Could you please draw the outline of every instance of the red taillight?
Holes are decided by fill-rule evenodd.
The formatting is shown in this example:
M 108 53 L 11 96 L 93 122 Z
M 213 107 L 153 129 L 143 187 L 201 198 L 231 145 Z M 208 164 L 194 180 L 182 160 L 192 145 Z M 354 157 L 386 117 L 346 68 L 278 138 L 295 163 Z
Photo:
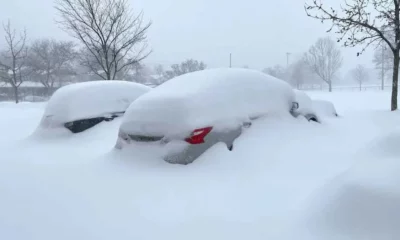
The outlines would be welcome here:
M 191 144 L 199 144 L 204 143 L 204 139 L 207 135 L 207 134 L 211 132 L 212 128 L 213 127 L 207 127 L 205 128 L 196 129 L 191 133 L 190 137 L 186 138 L 185 141 Z

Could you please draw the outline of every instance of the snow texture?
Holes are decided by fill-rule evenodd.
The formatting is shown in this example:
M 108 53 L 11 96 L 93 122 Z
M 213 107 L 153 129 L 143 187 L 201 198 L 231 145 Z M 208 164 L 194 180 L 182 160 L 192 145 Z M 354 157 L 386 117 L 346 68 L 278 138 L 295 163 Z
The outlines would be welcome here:
M 186 166 L 169 164 L 152 158 L 140 151 L 127 154 L 113 149 L 121 118 L 77 135 L 45 141 L 38 141 L 27 137 L 39 123 L 45 107 L 44 103 L 0 103 L 0 153 L 0 239 L 25 240 L 107 240 L 112 239 L 125 240 L 138 239 L 193 240 L 216 239 L 224 240 L 263 239 L 288 240 L 389 240 L 398 239 L 400 218 L 400 191 L 399 112 L 390 112 L 390 92 L 337 93 L 308 92 L 311 98 L 332 101 L 343 118 L 327 118 L 322 124 L 313 124 L 294 118 L 263 118 L 255 120 L 253 126 L 238 139 L 232 152 L 226 151 L 226 146 L 216 145 L 192 164 Z
M 115 80 L 111 81 L 101 80 L 99 81 L 95 81 L 71 84 L 63 87 L 57 90 L 50 99 L 45 110 L 41 123 L 39 127 L 44 128 L 56 128 L 67 122 L 83 119 L 103 116 L 115 112 L 122 112 L 126 110 L 130 104 L 140 96 L 148 92 L 151 88 L 144 85 L 132 82 Z
M 295 111 L 302 115 L 313 114 L 315 114 L 315 112 L 313 108 L 313 102 L 309 96 L 303 91 L 295 89 L 294 90 L 296 98 L 296 102 L 300 103 L 299 104 L 299 108 Z
M 262 116 L 266 114 L 288 114 L 294 100 L 294 94 L 289 84 L 283 81 L 258 71 L 245 69 L 210 69 L 181 75 L 164 83 L 131 104 L 125 115 L 121 128 L 124 132 L 152 135 L 170 135 L 179 134 L 183 131 L 191 131 L 197 128 L 212 126 L 216 128 L 228 128 L 232 125 L 237 125 L 249 120 L 249 118 Z
M 318 100 L 314 99 L 316 100 L 312 100 L 312 107 L 316 113 L 317 114 L 320 116 L 333 117 L 337 116 L 337 113 L 335 107 L 333 103 L 325 100 Z

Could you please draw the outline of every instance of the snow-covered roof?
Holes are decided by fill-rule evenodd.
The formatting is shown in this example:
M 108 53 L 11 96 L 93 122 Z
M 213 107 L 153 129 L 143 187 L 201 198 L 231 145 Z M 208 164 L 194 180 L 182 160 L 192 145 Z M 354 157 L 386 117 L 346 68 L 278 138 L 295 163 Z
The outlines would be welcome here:
M 94 81 L 72 84 L 63 87 L 57 90 L 50 99 L 44 113 L 44 118 L 51 116 L 51 122 L 57 124 L 82 119 L 101 116 L 114 112 L 124 112 L 130 103 L 143 94 L 149 91 L 152 88 L 137 83 L 122 81 L 109 81 L 103 80 L 101 81 Z
M 262 115 L 268 112 L 289 112 L 294 100 L 294 94 L 290 85 L 283 81 L 258 71 L 246 69 L 223 68 L 221 69 L 209 69 L 185 74 L 172 79 L 158 86 L 131 104 L 124 117 L 121 129 L 128 132 L 143 131 L 149 134 L 156 134 L 168 132 L 175 132 L 181 129 L 191 130 L 197 127 L 204 127 L 211 124 L 215 126 L 216 122 L 226 124 L 233 121 L 241 121 L 246 120 L 250 117 Z M 142 123 L 149 128 L 144 130 Z

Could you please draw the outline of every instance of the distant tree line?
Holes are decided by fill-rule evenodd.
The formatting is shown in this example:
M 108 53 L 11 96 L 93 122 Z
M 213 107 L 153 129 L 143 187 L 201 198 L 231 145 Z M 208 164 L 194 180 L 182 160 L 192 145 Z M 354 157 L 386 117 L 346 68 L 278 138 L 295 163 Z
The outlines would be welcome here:
M 108 80 L 121 79 L 148 84 L 160 84 L 176 76 L 186 73 L 205 69 L 206 65 L 200 61 L 189 59 L 179 64 L 174 64 L 164 71 L 164 67 L 160 65 L 153 68 L 145 65 L 143 61 L 152 51 L 148 50 L 146 33 L 152 23 L 143 21 L 143 13 L 134 14 L 127 0 L 55 0 L 55 7 L 58 13 L 58 22 L 61 28 L 77 40 L 76 42 L 45 38 L 28 41 L 27 31 L 14 29 L 10 21 L 2 23 L 6 42 L 6 46 L 0 49 L 0 86 L 12 87 L 15 103 L 19 102 L 21 97 L 19 89 L 26 82 L 34 82 L 42 85 L 48 96 L 57 88 L 68 83 L 101 79 Z
M 308 51 L 295 61 L 285 68 L 279 65 L 272 67 L 265 68 L 263 72 L 278 78 L 285 80 L 290 83 L 295 87 L 299 89 L 305 84 L 318 83 L 327 83 L 329 91 L 332 91 L 332 85 L 337 76 L 338 72 L 342 65 L 342 58 L 340 50 L 337 47 L 334 41 L 328 37 L 317 39 L 315 44 L 312 45 Z
M 332 91 L 332 87 L 335 81 L 339 79 L 339 71 L 342 65 L 343 61 L 340 50 L 337 46 L 335 41 L 328 37 L 317 39 L 316 43 L 311 46 L 308 51 L 304 53 L 289 65 L 286 68 L 278 64 L 264 69 L 263 72 L 288 82 L 294 87 L 298 89 L 305 87 L 305 85 L 322 84 L 326 84 L 329 91 Z M 372 61 L 378 74 L 380 81 L 381 89 L 384 89 L 387 78 L 391 76 L 393 68 L 393 55 L 391 50 L 384 45 L 377 45 Z M 348 76 L 351 81 L 357 84 L 361 92 L 363 84 L 371 81 L 370 70 L 362 64 L 357 64 L 354 68 L 349 70 Z
M 308 16 L 322 22 L 328 22 L 332 25 L 328 28 L 328 32 L 334 31 L 337 36 L 337 42 L 341 42 L 344 47 L 352 47 L 361 46 L 361 50 L 357 54 L 359 57 L 369 46 L 374 45 L 381 48 L 375 56 L 375 60 L 376 66 L 381 66 L 381 79 L 383 87 L 387 63 L 390 63 L 392 80 L 392 91 L 390 104 L 392 112 L 398 109 L 398 94 L 400 55 L 400 2 L 397 0 L 366 0 L 348 1 L 338 9 L 332 7 L 320 0 L 308 0 L 304 7 Z

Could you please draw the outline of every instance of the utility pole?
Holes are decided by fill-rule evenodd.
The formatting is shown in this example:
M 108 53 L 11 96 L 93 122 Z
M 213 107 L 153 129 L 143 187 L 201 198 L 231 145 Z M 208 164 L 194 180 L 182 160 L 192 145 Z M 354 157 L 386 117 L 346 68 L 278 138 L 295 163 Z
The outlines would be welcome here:
M 229 62 L 229 66 L 231 69 L 232 65 L 232 53 L 230 53 Z
M 289 52 L 286 53 L 287 57 L 287 69 L 289 66 L 289 57 L 291 53 Z

